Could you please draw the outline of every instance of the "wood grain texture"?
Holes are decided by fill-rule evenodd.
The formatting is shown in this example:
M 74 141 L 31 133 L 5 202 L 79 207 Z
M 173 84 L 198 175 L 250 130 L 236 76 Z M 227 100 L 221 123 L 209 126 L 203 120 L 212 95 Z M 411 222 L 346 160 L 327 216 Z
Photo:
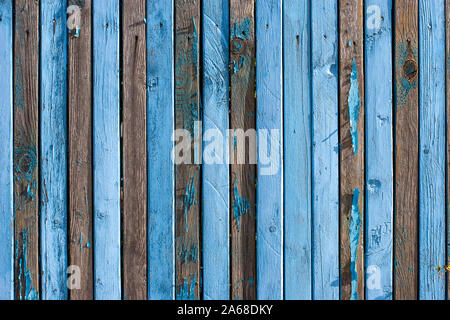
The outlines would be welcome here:
M 69 292 L 70 300 L 92 300 L 94 296 L 93 285 L 93 217 L 92 212 L 93 208 L 92 163 L 92 46 L 92 21 L 91 17 L 92 13 L 91 0 L 80 1 L 76 0 L 69 0 L 68 5 L 68 11 L 69 19 L 79 14 L 81 18 L 79 28 L 72 29 L 69 34 L 68 61 L 68 105 L 69 179 L 69 265 L 78 266 L 81 275 L 79 287 L 74 286 Z M 79 6 L 80 12 L 76 9 L 73 5 Z
M 218 1 L 205 1 L 202 6 L 203 40 L 203 125 L 205 150 L 204 151 L 202 174 L 202 224 L 203 300 L 229 300 L 230 293 L 229 240 L 229 207 L 230 197 L 229 180 L 229 166 L 223 151 L 229 145 L 226 134 L 229 124 L 229 76 L 228 72 L 229 56 L 229 0 L 223 0 Z M 223 141 L 216 141 L 215 134 L 220 134 Z
M 445 0 L 428 1 L 419 0 L 419 54 L 420 64 L 419 91 L 420 111 L 419 130 L 420 134 L 419 149 L 419 300 L 442 300 L 446 297 L 445 277 L 440 277 L 436 269 L 440 265 L 444 265 L 446 260 L 445 231 L 446 227 L 445 214 L 445 120 L 445 84 L 446 80 L 445 73 L 445 13 Z
M 365 266 L 366 278 L 365 291 L 367 300 L 387 300 L 392 299 L 393 218 L 393 120 L 392 51 L 392 0 L 367 0 L 365 4 L 365 68 L 366 134 L 367 143 L 365 152 L 366 160 L 366 231 Z
M 395 72 L 394 76 L 395 86 L 395 150 L 394 154 L 395 178 L 394 190 L 395 194 L 394 233 L 394 300 L 415 300 L 418 296 L 418 217 L 419 211 L 418 207 L 419 195 L 418 191 L 419 175 L 419 115 L 418 82 L 419 69 L 418 58 L 418 0 L 396 0 L 394 4 L 395 20 L 394 48 L 395 60 Z
M 448 267 L 450 264 L 450 217 L 449 213 L 450 197 L 448 190 L 450 190 L 450 129 L 449 125 L 450 121 L 450 60 L 450 0 L 446 0 L 446 18 L 445 22 L 446 30 L 446 81 L 447 91 L 446 89 L 447 114 L 447 178 L 447 200 L 446 204 L 447 212 L 447 264 Z M 450 271 L 447 274 L 447 299 L 450 299 Z
M 256 13 L 255 17 L 257 45 L 256 56 L 256 82 L 257 110 L 256 127 L 259 134 L 258 145 L 257 204 L 258 211 L 257 222 L 257 298 L 265 300 L 276 300 L 283 299 L 284 286 L 283 273 L 283 191 L 283 165 L 282 161 L 283 143 L 283 133 L 282 129 L 283 111 L 282 98 L 283 94 L 282 83 L 282 9 L 281 2 L 276 0 L 256 0 Z
M 174 18 L 174 0 L 170 2 L 147 0 L 147 84 L 148 166 L 148 299 L 156 300 L 160 299 L 171 300 L 175 298 L 175 265 L 174 246 L 175 236 L 174 231 L 175 223 L 174 216 L 175 212 L 174 201 L 174 164 L 171 158 L 173 146 L 172 136 L 174 127 L 174 38 L 173 34 Z
M 145 0 L 124 1 L 122 5 L 123 77 L 123 179 L 124 189 L 123 230 L 123 295 L 125 299 L 142 300 L 147 298 L 147 179 L 146 169 L 147 171 L 146 98 L 146 4 Z
M 340 107 L 339 111 L 340 117 L 340 259 L 341 281 L 341 298 L 345 300 L 364 300 L 364 198 L 365 194 L 364 187 L 364 153 L 365 140 L 364 76 L 363 29 L 363 0 L 343 0 L 339 2 L 340 28 L 340 60 L 339 64 L 340 84 Z
M 338 1 L 334 0 L 330 5 L 330 0 L 312 0 L 311 4 L 312 52 L 311 60 L 312 68 L 312 149 L 313 156 L 312 173 L 312 207 L 313 211 L 312 224 L 313 233 L 312 240 L 312 263 L 313 291 L 312 298 L 319 300 L 339 300 L 339 181 L 339 177 L 338 88 Z
M 3 143 L 3 149 L 0 155 L 0 184 L 2 187 L 0 191 L 0 300 L 9 300 L 14 299 L 14 220 L 13 159 L 13 69 L 13 4 L 11 0 L 0 1 L 0 42 L 2 45 L 0 49 L 0 58 L 2 62 L 0 65 L 0 73 L 2 77 L 0 84 L 0 114 L 2 114 L 0 121 L 0 139 Z
M 67 43 L 66 4 L 56 0 L 48 0 L 41 3 L 40 8 L 41 38 L 40 49 L 40 133 L 41 137 L 40 168 L 41 195 L 40 200 L 40 232 L 41 292 L 42 300 L 64 300 L 68 298 L 67 279 L 67 160 Z
M 285 294 L 285 298 L 291 300 L 304 300 L 311 299 L 312 291 L 312 268 L 311 251 L 312 247 L 311 184 L 312 159 L 311 154 L 311 131 L 312 127 L 311 118 L 311 79 L 310 60 L 311 55 L 310 22 L 310 1 L 306 0 L 297 1 L 285 0 L 283 4 L 283 24 L 284 98 L 284 197 L 285 240 L 284 244 Z
M 249 148 L 244 144 L 242 150 L 249 156 L 239 163 L 237 149 L 234 148 L 234 137 L 233 143 L 230 147 L 231 162 L 230 187 L 231 247 L 231 299 L 238 300 L 256 300 L 256 181 L 257 175 L 255 163 L 250 164 L 250 151 L 256 159 L 256 150 Z M 256 129 L 255 69 L 256 65 L 255 15 L 255 0 L 230 0 L 230 7 L 230 128 L 235 130 L 240 129 L 249 133 Z M 240 154 L 241 159 L 244 154 Z
M 39 169 L 38 156 L 38 117 L 39 107 L 38 103 L 39 41 L 39 4 L 33 0 L 19 0 L 15 2 L 14 59 L 14 196 L 15 218 L 14 222 L 15 232 L 15 270 L 14 274 L 15 288 L 15 298 L 19 300 L 39 300 L 39 260 L 38 255 L 39 251 L 38 234 L 39 223 L 38 219 L 39 187 L 38 173 Z
M 200 94 L 199 51 L 199 42 L 201 32 L 200 17 L 200 0 L 175 0 L 175 15 L 176 19 L 175 32 L 175 75 L 176 79 L 175 96 L 175 117 L 176 129 L 186 130 L 186 135 L 198 141 L 193 148 L 193 161 L 176 165 L 176 229 L 176 299 L 181 300 L 196 300 L 201 298 L 201 284 L 202 276 L 200 266 L 201 249 L 200 244 L 200 196 L 202 192 L 200 188 L 200 173 L 201 143 L 198 143 L 201 126 L 195 122 L 201 120 Z
M 120 154 L 120 133 L 119 98 L 120 94 L 119 55 L 119 1 L 93 1 L 93 75 L 94 79 L 93 96 L 93 133 L 94 221 L 94 286 L 95 300 L 114 300 L 121 299 L 121 241 Z

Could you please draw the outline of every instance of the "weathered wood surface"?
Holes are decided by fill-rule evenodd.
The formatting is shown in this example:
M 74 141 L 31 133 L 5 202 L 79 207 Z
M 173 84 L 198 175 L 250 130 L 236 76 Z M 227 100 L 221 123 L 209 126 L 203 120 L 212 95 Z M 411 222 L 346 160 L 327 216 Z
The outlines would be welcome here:
M 365 152 L 366 162 L 366 183 L 367 187 L 366 196 L 365 270 L 366 274 L 365 291 L 367 300 L 387 300 L 392 299 L 393 217 L 393 121 L 392 52 L 392 0 L 370 0 L 365 2 L 365 77 L 366 139 L 367 143 Z
M 33 0 L 19 0 L 15 2 L 14 59 L 14 200 L 15 216 L 14 223 L 15 259 L 14 266 L 15 298 L 22 300 L 38 300 L 40 295 L 39 270 L 39 247 L 38 238 L 39 218 L 38 214 L 39 206 L 39 183 L 38 174 L 39 170 L 38 115 L 39 110 L 38 99 L 39 85 L 38 81 L 39 65 L 39 4 Z
M 9 300 L 14 299 L 14 233 L 13 168 L 13 59 L 13 5 L 12 0 L 0 1 L 0 42 L 2 45 L 0 48 L 0 73 L 2 77 L 0 84 L 0 114 L 2 114 L 0 121 L 0 139 L 3 143 L 3 149 L 0 155 L 0 184 L 2 187 L 0 190 L 0 300 Z
M 284 30 L 283 35 L 284 93 L 284 197 L 285 241 L 284 245 L 285 259 L 285 277 L 290 280 L 285 282 L 285 299 L 311 299 L 312 287 L 311 232 L 312 221 L 311 212 L 311 172 L 312 168 L 311 143 L 311 81 L 310 59 L 311 55 L 310 22 L 310 1 L 304 0 L 298 1 L 284 0 L 283 5 L 283 18 Z
M 447 211 L 447 228 L 446 232 L 447 236 L 447 268 L 450 264 L 450 216 L 448 210 L 450 203 L 450 195 L 448 191 L 450 188 L 450 128 L 448 124 L 450 121 L 450 56 L 450 0 L 446 0 L 446 18 L 445 22 L 446 30 L 446 75 L 447 95 L 446 97 L 447 101 L 447 105 L 446 109 L 447 113 L 447 174 L 447 199 L 446 205 Z M 447 299 L 450 299 L 450 271 L 447 274 Z
M 436 270 L 439 265 L 444 265 L 446 261 L 445 246 L 445 230 L 446 195 L 445 184 L 445 130 L 446 126 L 445 99 L 445 85 L 446 81 L 445 72 L 445 15 L 445 0 L 430 1 L 419 0 L 419 10 L 420 14 L 419 23 L 419 104 L 420 110 L 419 117 L 419 130 L 420 134 L 419 145 L 419 298 L 425 300 L 440 300 L 446 298 L 445 277 L 441 277 Z
M 176 298 L 184 300 L 196 300 L 201 298 L 201 282 L 202 276 L 200 266 L 201 249 L 200 245 L 200 197 L 201 193 L 200 184 L 200 171 L 201 141 L 199 135 L 200 125 L 197 121 L 201 121 L 200 92 L 200 76 L 199 69 L 200 65 L 199 44 L 201 31 L 200 16 L 200 0 L 175 0 L 175 79 L 176 83 L 175 90 L 175 117 L 176 129 L 185 130 L 185 137 L 196 141 L 193 147 L 189 145 L 190 155 L 189 164 L 185 163 L 177 164 L 175 169 L 176 185 L 176 226 L 175 230 L 176 236 Z
M 339 64 L 340 86 L 340 106 L 339 110 L 340 120 L 340 248 L 341 299 L 364 300 L 364 231 L 365 193 L 364 184 L 365 118 L 364 95 L 364 70 L 363 31 L 364 9 L 362 0 L 339 1 L 340 28 L 340 59 Z
M 69 0 L 67 11 L 69 21 L 68 74 L 68 121 L 69 175 L 68 179 L 69 185 L 69 266 L 77 266 L 81 275 L 79 284 L 72 282 L 69 294 L 70 300 L 90 300 L 94 298 L 93 277 L 93 221 L 92 150 L 92 43 L 92 23 L 91 19 L 92 11 L 91 0 L 87 0 L 80 4 L 79 0 Z M 78 269 L 73 269 L 69 274 L 75 276 Z
M 225 0 L 205 1 L 202 6 L 203 75 L 203 122 L 204 142 L 209 145 L 204 150 L 202 173 L 202 227 L 203 299 L 208 300 L 228 300 L 230 295 L 229 232 L 229 204 L 230 200 L 229 175 L 229 165 L 223 150 L 229 145 L 225 134 L 229 126 L 229 76 L 228 72 L 229 54 L 229 1 Z M 217 138 L 209 134 L 220 134 L 223 141 L 216 141 Z
M 339 299 L 340 290 L 339 285 L 339 157 L 338 74 L 338 2 L 334 0 L 331 4 L 329 0 L 312 0 L 311 5 L 311 26 L 312 54 L 311 58 L 312 68 L 312 150 L 313 154 L 312 175 L 312 206 L 313 212 L 312 239 L 312 255 L 313 299 L 335 300 Z
M 256 299 L 256 214 L 256 186 L 257 180 L 256 163 L 249 164 L 250 157 L 256 157 L 256 149 L 247 148 L 245 143 L 241 145 L 241 150 L 245 151 L 246 158 L 242 160 L 243 152 L 239 153 L 242 161 L 238 161 L 239 155 L 234 146 L 234 137 L 230 143 L 230 149 L 231 163 L 229 184 L 230 188 L 231 246 L 231 298 L 235 300 L 251 300 Z M 230 125 L 230 129 L 241 129 L 245 132 L 255 132 L 256 125 L 255 71 L 256 64 L 255 49 L 256 44 L 255 37 L 255 0 L 230 0 L 230 7 Z M 236 139 L 236 148 L 238 143 Z
M 418 235 L 419 195 L 418 191 L 419 175 L 419 111 L 418 88 L 419 67 L 418 54 L 418 0 L 398 0 L 394 2 L 395 22 L 394 46 L 395 62 L 394 86 L 395 92 L 395 134 L 394 153 L 395 181 L 394 185 L 395 195 L 394 230 L 394 263 L 393 268 L 394 290 L 394 300 L 413 300 L 418 298 Z
M 175 280 L 174 231 L 175 223 L 174 216 L 175 212 L 174 201 L 174 165 L 171 158 L 173 146 L 172 136 L 174 127 L 174 38 L 173 34 L 174 20 L 174 0 L 169 2 L 148 0 L 147 5 L 147 121 L 148 184 L 148 298 L 154 300 L 162 299 L 167 300 L 175 299 Z
M 123 124 L 123 192 L 124 198 L 123 203 L 123 295 L 125 299 L 140 300 L 147 298 L 147 178 L 146 172 L 147 168 L 146 101 L 146 19 L 145 12 L 146 4 L 145 0 L 138 0 L 134 1 L 123 1 L 122 6 L 122 36 L 123 46 L 122 50 L 123 68 L 122 92 Z
M 255 17 L 257 46 L 256 55 L 257 66 L 256 71 L 256 89 L 257 101 L 256 124 L 257 130 L 267 130 L 259 133 L 258 153 L 259 151 L 257 175 L 257 298 L 271 300 L 282 299 L 284 294 L 283 263 L 283 184 L 283 166 L 282 157 L 283 147 L 282 114 L 282 11 L 281 2 L 276 0 L 256 0 L 256 13 Z
M 119 97 L 120 93 L 119 54 L 119 0 L 111 1 L 93 1 L 93 8 L 93 143 L 94 211 L 94 289 L 95 299 L 102 300 L 116 300 L 122 298 L 121 281 L 121 238 L 120 157 L 120 118 Z

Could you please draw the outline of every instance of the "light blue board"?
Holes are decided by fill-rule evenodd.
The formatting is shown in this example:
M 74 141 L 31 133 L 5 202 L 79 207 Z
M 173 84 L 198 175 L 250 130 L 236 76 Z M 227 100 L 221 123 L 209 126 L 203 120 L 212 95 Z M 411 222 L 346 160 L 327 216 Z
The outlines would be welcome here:
M 148 297 L 152 300 L 174 300 L 175 292 L 174 214 L 174 165 L 171 159 L 171 154 L 173 146 L 172 137 L 174 126 L 174 42 L 173 34 L 174 17 L 173 2 L 147 0 L 147 80 L 148 162 L 148 289 Z
M 12 35 L 13 31 L 12 18 L 12 0 L 0 0 L 0 73 L 1 77 L 0 86 L 0 141 L 2 141 L 2 150 L 0 153 L 0 254 L 0 300 L 10 300 L 14 299 L 14 251 L 13 192 L 13 96 L 12 88 L 13 84 L 13 52 Z
M 228 150 L 228 142 L 226 135 L 229 124 L 229 76 L 228 72 L 229 56 L 229 1 L 225 0 L 203 1 L 203 57 L 204 61 L 203 90 L 203 144 L 205 155 L 203 160 L 202 181 L 202 209 L 203 213 L 202 217 L 203 269 L 203 300 L 228 300 L 230 294 L 229 211 L 229 167 L 227 154 L 222 150 Z M 208 134 L 208 129 L 211 134 L 220 132 L 223 137 L 222 141 L 215 141 L 214 137 Z M 219 148 L 215 149 L 216 144 Z
M 337 0 L 312 0 L 311 6 L 312 34 L 312 105 L 313 109 L 312 126 L 313 159 L 312 180 L 313 235 L 312 240 L 313 299 L 320 300 L 339 300 L 339 175 L 338 92 L 338 15 Z
M 430 300 L 445 299 L 445 277 L 440 277 L 436 269 L 439 265 L 443 266 L 446 261 L 445 236 L 446 232 L 445 215 L 445 169 L 446 165 L 445 146 L 446 139 L 445 83 L 445 0 L 419 0 L 419 52 L 420 64 L 419 81 L 420 121 L 419 172 L 419 290 L 419 299 Z
M 56 300 L 67 299 L 68 295 L 67 282 L 67 154 L 67 51 L 68 41 L 66 21 L 66 3 L 58 0 L 41 1 L 40 10 L 40 24 L 41 30 L 40 41 L 40 135 L 41 139 L 40 168 L 40 236 L 41 292 L 43 300 Z
M 365 4 L 365 64 L 366 140 L 366 225 L 365 260 L 365 292 L 367 300 L 392 300 L 393 220 L 393 129 L 392 54 L 392 0 L 367 0 Z
M 258 165 L 257 198 L 257 298 L 265 300 L 278 300 L 283 298 L 283 198 L 282 191 L 283 187 L 282 146 L 282 120 L 283 116 L 282 105 L 282 13 L 281 0 L 256 0 L 256 36 L 257 40 L 256 63 L 257 127 L 258 135 Z M 271 162 L 269 155 L 273 155 Z
M 94 96 L 93 125 L 94 139 L 93 145 L 94 163 L 94 284 L 95 300 L 112 300 L 121 299 L 121 274 L 120 199 L 120 132 L 119 99 L 120 92 L 119 79 L 119 0 L 93 1 L 93 34 Z
M 284 161 L 285 245 L 284 249 L 285 279 L 285 298 L 291 300 L 302 300 L 311 299 L 312 289 L 311 242 L 311 122 L 310 43 L 310 0 L 285 0 L 283 2 L 284 54 Z

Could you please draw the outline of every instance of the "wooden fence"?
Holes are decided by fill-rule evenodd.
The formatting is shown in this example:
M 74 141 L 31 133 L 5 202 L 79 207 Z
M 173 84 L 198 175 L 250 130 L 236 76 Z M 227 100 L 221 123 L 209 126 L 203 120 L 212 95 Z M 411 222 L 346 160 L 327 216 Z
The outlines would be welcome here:
M 447 299 L 450 289 L 446 272 L 450 251 L 448 208 L 449 201 L 450 105 L 448 101 L 450 70 L 450 0 L 83 0 L 0 0 L 0 299 Z M 258 133 L 257 150 L 233 133 L 238 132 Z M 195 141 L 179 154 L 175 147 L 192 137 Z M 173 162 L 172 154 L 185 156 L 196 161 Z M 222 135 L 218 145 L 226 148 L 211 148 L 218 131 Z M 229 161 L 243 156 L 243 149 L 248 155 L 244 161 Z M 217 162 L 206 164 L 206 154 Z M 258 163 L 250 160 L 258 152 Z

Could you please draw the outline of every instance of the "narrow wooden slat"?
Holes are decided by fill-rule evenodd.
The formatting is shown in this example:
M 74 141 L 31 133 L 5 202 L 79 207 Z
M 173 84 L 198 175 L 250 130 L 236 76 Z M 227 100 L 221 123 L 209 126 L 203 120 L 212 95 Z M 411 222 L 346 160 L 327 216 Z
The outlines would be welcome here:
M 313 231 L 312 244 L 313 266 L 312 272 L 313 282 L 313 298 L 319 300 L 334 300 L 339 299 L 339 172 L 338 93 L 338 12 L 337 1 L 321 0 L 311 0 L 312 54 L 311 58 L 312 68 L 312 120 L 313 172 L 312 181 Z
M 393 109 L 392 76 L 392 35 L 391 28 L 392 0 L 367 0 L 365 4 L 365 67 L 366 132 L 367 137 L 366 154 L 367 159 L 366 176 L 367 183 L 366 202 L 366 248 L 365 252 L 366 290 L 366 300 L 387 300 L 392 299 L 392 285 L 393 201 L 393 128 L 392 113 Z
M 201 283 L 202 275 L 200 269 L 200 196 L 201 192 L 200 185 L 200 169 L 199 164 L 201 147 L 198 142 L 193 148 L 192 161 L 176 165 L 176 259 L 176 298 L 183 300 L 193 300 L 200 299 L 201 293 Z M 176 129 L 186 130 L 186 134 L 192 138 L 198 138 L 200 124 L 194 122 L 201 120 L 200 99 L 199 44 L 201 32 L 200 17 L 200 0 L 175 0 L 175 7 L 176 24 L 175 29 L 176 50 L 175 55 L 175 75 L 176 79 L 175 96 L 175 113 Z
M 235 159 L 231 161 L 230 187 L 231 251 L 231 299 L 256 300 L 256 180 L 257 176 L 256 165 L 249 162 L 251 149 L 244 146 L 244 150 L 249 156 L 245 163 L 238 163 L 234 140 L 229 154 Z M 230 129 L 241 129 L 245 132 L 251 133 L 256 127 L 255 71 L 255 0 L 230 0 L 230 7 Z
M 447 198 L 448 196 L 446 205 L 447 211 L 447 266 L 450 266 L 450 216 L 449 212 L 450 198 L 450 194 L 448 190 L 450 190 L 450 125 L 449 127 L 450 121 L 450 0 L 446 0 L 446 61 L 446 75 L 447 73 L 446 82 L 447 87 L 446 96 L 447 106 Z M 447 274 L 447 299 L 450 299 L 450 271 Z
M 33 0 L 16 0 L 15 5 L 14 61 L 14 189 L 15 227 L 15 270 L 14 275 L 16 299 L 25 300 L 39 300 L 39 261 L 38 254 L 39 250 L 38 235 L 39 222 L 38 217 L 39 184 L 38 175 L 38 112 L 39 108 L 38 104 L 39 36 L 39 4 Z
M 277 300 L 283 298 L 283 216 L 282 175 L 283 171 L 282 160 L 283 142 L 282 121 L 283 117 L 282 98 L 282 11 L 281 2 L 276 0 L 256 0 L 256 36 L 257 40 L 256 61 L 256 81 L 257 111 L 256 126 L 259 134 L 258 145 L 257 206 L 258 210 L 257 223 L 257 299 Z
M 40 254 L 41 268 L 41 295 L 44 300 L 56 300 L 67 299 L 68 293 L 66 282 L 67 278 L 67 48 L 66 3 L 56 0 L 49 0 L 41 3 L 40 10 L 41 17 L 40 70 L 40 128 L 41 142 L 40 165 L 41 174 L 40 233 L 39 237 L 41 246 Z
M 204 162 L 202 174 L 202 202 L 203 286 L 203 300 L 228 300 L 230 295 L 229 238 L 229 167 L 226 156 L 223 152 L 228 146 L 226 135 L 229 124 L 229 77 L 228 73 L 229 53 L 229 0 L 224 0 L 218 1 L 205 1 L 202 6 L 203 38 L 203 107 L 204 119 L 203 126 L 205 146 Z M 217 134 L 222 135 L 222 141 L 215 141 Z
M 91 43 L 92 24 L 91 19 L 91 0 L 81 2 L 77 0 L 69 0 L 68 5 L 68 15 L 69 27 L 75 27 L 69 30 L 68 65 L 68 88 L 69 160 L 69 265 L 76 266 L 80 269 L 73 269 L 71 275 L 75 276 L 75 272 L 80 272 L 81 276 L 78 283 L 71 283 L 69 294 L 71 300 L 92 300 L 94 295 L 93 286 L 93 250 L 92 181 L 92 65 L 91 56 L 92 52 Z
M 13 47 L 12 43 L 13 23 L 13 5 L 11 0 L 0 1 L 0 42 L 2 45 L 0 48 L 0 73 L 2 77 L 0 84 L 0 114 L 2 114 L 0 121 L 0 139 L 3 143 L 3 149 L 0 155 L 0 184 L 2 187 L 0 191 L 0 300 L 9 300 L 14 299 L 14 238 L 13 234 L 14 230 L 13 212 L 14 208 L 13 199 L 13 94 L 12 90 L 13 86 Z
M 445 40 L 445 0 L 430 1 L 419 0 L 419 66 L 420 70 L 419 85 L 420 116 L 419 165 L 419 280 L 419 299 L 436 300 L 445 299 L 445 277 L 440 277 L 436 269 L 440 265 L 444 265 L 446 260 L 445 245 L 445 140 Z
M 418 76 L 419 72 L 418 61 L 418 0 L 395 0 L 394 4 L 395 18 L 395 43 L 394 47 L 395 59 L 395 148 L 395 181 L 394 244 L 394 299 L 401 300 L 415 300 L 418 296 L 418 205 L 419 159 L 418 155 L 419 133 Z
M 365 130 L 364 115 L 364 82 L 363 39 L 363 0 L 341 0 L 339 4 L 340 26 L 340 60 L 339 64 L 340 84 L 340 211 L 340 259 L 341 281 L 341 298 L 345 300 L 351 299 L 353 300 L 364 299 L 364 172 L 364 134 Z
M 162 299 L 167 300 L 175 299 L 174 227 L 174 165 L 171 159 L 171 154 L 173 147 L 172 137 L 174 126 L 174 50 L 173 29 L 174 13 L 173 2 L 147 0 L 147 103 L 148 143 L 147 147 L 148 157 L 148 292 L 149 299 L 156 300 Z
M 147 172 L 146 100 L 146 4 L 145 0 L 124 1 L 122 5 L 122 16 L 123 28 L 122 32 L 123 50 L 123 175 L 124 190 L 123 227 L 123 295 L 125 299 L 142 300 L 147 298 Z
M 119 73 L 119 0 L 111 1 L 93 1 L 93 75 L 94 79 L 93 100 L 93 125 L 94 189 L 94 285 L 95 299 L 102 300 L 121 299 L 121 241 L 120 216 L 121 212 L 120 203 L 120 158 Z
M 284 0 L 283 5 L 283 17 L 284 39 L 283 46 L 284 68 L 284 166 L 285 240 L 284 252 L 285 256 L 285 298 L 293 300 L 305 299 L 311 299 L 312 289 L 311 240 L 311 171 L 312 167 L 311 146 L 311 127 L 310 48 L 310 0 Z

